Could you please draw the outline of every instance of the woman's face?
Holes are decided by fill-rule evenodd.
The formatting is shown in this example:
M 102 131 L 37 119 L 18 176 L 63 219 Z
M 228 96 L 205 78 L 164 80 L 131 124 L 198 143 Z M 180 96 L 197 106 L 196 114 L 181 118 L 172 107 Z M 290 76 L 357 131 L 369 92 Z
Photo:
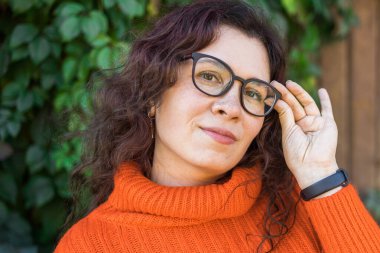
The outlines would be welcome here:
M 160 163 L 160 167 L 169 166 L 175 166 L 180 172 L 185 174 L 197 172 L 210 179 L 219 177 L 232 168 L 241 160 L 250 144 L 259 132 L 263 125 L 264 118 L 251 115 L 244 110 L 240 102 L 240 91 L 241 83 L 237 80 L 227 93 L 219 97 L 211 97 L 201 92 L 192 83 L 192 58 L 181 65 L 176 84 L 163 93 L 161 101 L 156 110 L 156 119 L 155 150 L 153 167 Z M 246 79 L 251 78 L 257 78 L 269 82 L 270 75 L 269 62 L 266 50 L 261 42 L 257 39 L 248 37 L 234 28 L 222 26 L 220 30 L 220 36 L 211 44 L 198 52 L 216 57 L 228 64 L 236 75 Z

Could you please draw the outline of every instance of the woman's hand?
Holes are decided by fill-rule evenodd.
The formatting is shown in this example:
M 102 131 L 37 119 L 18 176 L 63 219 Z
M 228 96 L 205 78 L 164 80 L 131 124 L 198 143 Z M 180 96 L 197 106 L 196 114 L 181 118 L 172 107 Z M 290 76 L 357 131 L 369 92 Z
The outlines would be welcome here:
M 282 143 L 286 162 L 296 179 L 301 189 L 303 189 L 324 178 L 335 173 L 338 168 L 335 157 L 337 144 L 338 133 L 336 124 L 334 120 L 331 103 L 326 89 L 320 89 L 318 93 L 321 103 L 321 112 L 312 97 L 297 83 L 291 81 L 287 81 L 285 86 L 273 80 L 272 85 L 282 93 L 282 99 L 277 102 L 274 108 L 278 113 L 282 129 Z

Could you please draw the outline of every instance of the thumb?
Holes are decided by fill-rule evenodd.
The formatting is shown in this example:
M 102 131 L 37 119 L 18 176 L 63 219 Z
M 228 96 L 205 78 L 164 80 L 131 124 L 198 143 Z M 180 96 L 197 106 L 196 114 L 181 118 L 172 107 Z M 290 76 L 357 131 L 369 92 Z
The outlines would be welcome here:
M 320 99 L 321 105 L 321 114 L 323 117 L 330 118 L 333 120 L 335 120 L 334 119 L 331 102 L 329 95 L 326 89 L 322 88 L 318 90 L 318 94 Z
M 278 112 L 279 116 L 280 124 L 281 122 L 282 129 L 286 131 L 292 128 L 295 123 L 294 120 L 294 116 L 291 108 L 287 103 L 280 99 L 280 100 L 277 101 L 274 107 L 274 109 Z

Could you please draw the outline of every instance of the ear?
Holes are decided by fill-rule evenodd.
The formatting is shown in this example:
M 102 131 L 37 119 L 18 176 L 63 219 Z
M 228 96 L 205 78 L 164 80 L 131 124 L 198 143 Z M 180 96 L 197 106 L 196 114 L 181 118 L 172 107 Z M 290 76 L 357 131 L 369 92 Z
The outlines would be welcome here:
M 156 107 L 153 103 L 152 101 L 150 104 L 151 105 L 150 109 L 148 113 L 148 117 L 150 118 L 154 118 L 156 114 Z

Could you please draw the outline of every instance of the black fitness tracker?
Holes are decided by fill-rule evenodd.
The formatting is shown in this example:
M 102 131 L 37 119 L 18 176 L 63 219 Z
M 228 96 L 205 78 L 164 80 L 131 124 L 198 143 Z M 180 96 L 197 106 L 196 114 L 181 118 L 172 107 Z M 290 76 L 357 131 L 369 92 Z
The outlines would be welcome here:
M 344 187 L 348 185 L 349 183 L 348 175 L 344 169 L 338 169 L 335 174 L 329 176 L 311 185 L 301 191 L 301 197 L 305 200 L 307 201 L 316 197 L 322 194 L 339 186 L 343 186 Z

